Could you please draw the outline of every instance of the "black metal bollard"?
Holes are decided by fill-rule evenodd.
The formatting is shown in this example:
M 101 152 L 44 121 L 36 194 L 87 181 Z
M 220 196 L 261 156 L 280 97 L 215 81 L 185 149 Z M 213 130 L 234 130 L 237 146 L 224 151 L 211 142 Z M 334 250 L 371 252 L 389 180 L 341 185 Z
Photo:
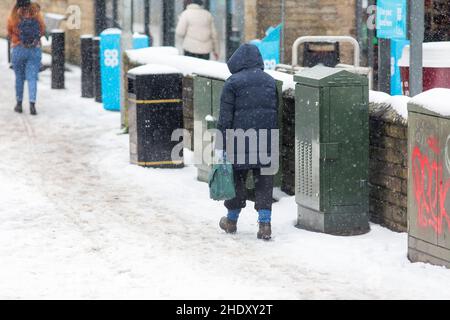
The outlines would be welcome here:
M 93 41 L 92 36 L 81 36 L 81 73 L 82 71 L 81 80 L 81 90 L 83 98 L 94 98 L 94 84 L 93 61 Z
M 94 39 L 93 37 L 92 48 L 92 59 L 94 86 L 93 84 L 94 91 L 95 101 L 101 103 L 102 103 L 102 91 L 101 78 L 100 55 L 100 39 L 99 37 L 95 37 Z
M 53 30 L 52 33 L 52 89 L 64 89 L 65 87 L 65 35 L 64 31 L 60 30 Z

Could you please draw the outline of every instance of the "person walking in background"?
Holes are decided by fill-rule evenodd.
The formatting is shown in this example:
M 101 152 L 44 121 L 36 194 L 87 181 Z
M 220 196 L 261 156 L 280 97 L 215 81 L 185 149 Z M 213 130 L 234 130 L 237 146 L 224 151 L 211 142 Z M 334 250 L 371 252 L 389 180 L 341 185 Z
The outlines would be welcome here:
M 235 233 L 237 229 L 237 222 L 242 209 L 246 207 L 247 196 L 246 191 L 246 180 L 250 170 L 253 174 L 255 185 L 255 192 L 256 200 L 255 207 L 259 215 L 259 230 L 257 234 L 257 239 L 270 240 L 272 233 L 271 227 L 274 175 L 265 175 L 262 169 L 271 166 L 271 164 L 262 164 L 261 158 L 270 158 L 277 150 L 271 150 L 271 130 L 278 130 L 278 115 L 276 82 L 271 76 L 264 72 L 264 62 L 259 50 L 255 45 L 244 44 L 235 52 L 228 62 L 228 66 L 232 75 L 226 82 L 222 93 L 218 126 L 218 130 L 224 139 L 223 143 L 217 143 L 215 153 L 219 162 L 225 158 L 229 161 L 234 155 L 233 165 L 236 196 L 233 200 L 225 201 L 225 206 L 228 210 L 228 215 L 220 220 L 220 228 L 229 233 Z M 257 141 L 253 141 L 256 145 L 252 146 L 244 139 L 236 138 L 237 134 L 236 129 L 247 133 L 250 129 L 256 131 Z M 235 145 L 232 149 L 235 154 L 228 154 L 223 150 L 230 150 L 229 144 Z M 267 139 L 267 151 L 260 148 L 264 143 L 263 139 Z M 232 129 L 235 133 L 232 139 L 226 134 Z M 239 145 L 239 139 L 245 146 Z
M 210 58 L 210 54 L 213 53 L 215 59 L 218 60 L 219 56 L 219 45 L 217 31 L 214 23 L 214 19 L 211 13 L 202 7 L 204 1 L 200 0 L 190 0 L 184 12 L 180 16 L 176 30 L 176 34 L 183 42 L 184 55 L 209 60 Z
M 38 75 L 41 67 L 42 51 L 40 42 L 40 38 L 45 34 L 45 24 L 40 7 L 37 3 L 33 3 L 29 0 L 17 0 L 8 19 L 7 30 L 8 37 L 11 41 L 12 53 L 12 63 L 16 78 L 16 95 L 17 103 L 14 110 L 19 113 L 24 112 L 22 107 L 24 91 L 25 81 L 28 81 L 30 108 L 30 112 L 33 116 L 37 114 L 36 109 L 37 87 Z

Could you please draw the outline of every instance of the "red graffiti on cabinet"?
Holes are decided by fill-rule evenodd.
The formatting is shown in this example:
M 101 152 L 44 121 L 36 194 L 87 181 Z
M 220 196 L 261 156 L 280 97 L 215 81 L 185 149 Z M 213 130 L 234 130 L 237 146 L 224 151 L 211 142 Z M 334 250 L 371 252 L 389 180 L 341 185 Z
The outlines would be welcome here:
M 412 175 L 415 199 L 418 211 L 418 225 L 422 228 L 432 228 L 437 234 L 442 235 L 445 221 L 450 231 L 450 218 L 445 206 L 448 192 L 450 188 L 450 179 L 443 181 L 443 173 L 444 167 L 442 162 L 431 159 L 427 154 L 433 154 L 438 158 L 442 155 L 438 139 L 434 137 L 430 137 L 427 141 L 429 152 L 424 154 L 418 146 L 414 148 L 412 156 Z

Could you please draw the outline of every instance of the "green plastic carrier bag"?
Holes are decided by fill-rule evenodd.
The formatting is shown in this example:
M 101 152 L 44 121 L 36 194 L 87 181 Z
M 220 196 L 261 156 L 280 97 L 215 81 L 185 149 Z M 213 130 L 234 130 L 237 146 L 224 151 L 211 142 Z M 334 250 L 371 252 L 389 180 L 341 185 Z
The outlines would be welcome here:
M 224 201 L 233 199 L 236 197 L 236 193 L 234 181 L 233 167 L 231 163 L 225 162 L 218 164 L 214 164 L 210 173 L 209 178 L 210 198 L 216 201 Z

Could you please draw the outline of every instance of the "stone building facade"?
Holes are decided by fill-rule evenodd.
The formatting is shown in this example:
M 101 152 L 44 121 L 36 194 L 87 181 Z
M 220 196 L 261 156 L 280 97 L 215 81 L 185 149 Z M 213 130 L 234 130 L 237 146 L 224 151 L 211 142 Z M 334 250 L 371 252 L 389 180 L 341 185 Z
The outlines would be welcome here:
M 289 61 L 291 57 L 291 47 L 296 38 L 303 35 L 355 35 L 355 0 L 342 0 L 338 1 L 332 0 L 285 0 L 285 19 L 286 23 L 285 40 L 285 46 L 286 50 L 285 61 Z M 77 30 L 67 30 L 67 57 L 69 61 L 79 62 L 79 35 L 84 34 L 93 34 L 95 30 L 95 1 L 91 0 L 38 0 L 44 12 L 64 14 L 70 5 L 79 5 L 81 10 L 81 28 Z M 239 12 L 245 16 L 245 30 L 241 30 L 243 35 L 242 41 L 250 40 L 263 37 L 265 31 L 268 27 L 278 25 L 282 20 L 281 0 L 245 0 L 245 13 Z M 0 14 L 6 18 L 16 0 L 3 0 L 0 4 Z M 4 37 L 6 33 L 6 19 L 0 19 L 0 36 Z M 215 0 L 209 0 L 212 7 Z
M 227 1 L 220 0 L 205 0 L 210 9 L 216 16 L 216 24 L 221 33 L 222 38 L 226 37 L 226 24 L 227 18 L 232 17 L 232 32 L 236 28 L 244 30 L 237 30 L 241 37 L 242 42 L 264 37 L 264 32 L 271 26 L 275 26 L 285 20 L 284 50 L 284 62 L 290 63 L 292 46 L 296 38 L 307 35 L 349 35 L 356 38 L 364 36 L 363 26 L 358 30 L 356 17 L 357 5 L 361 5 L 362 0 L 234 0 Z M 78 5 L 81 10 L 81 23 L 80 28 L 67 30 L 67 45 L 66 49 L 68 61 L 79 62 L 79 35 L 95 33 L 95 9 L 96 3 L 103 3 L 110 12 L 114 6 L 118 8 L 117 17 L 119 26 L 123 14 L 120 9 L 122 0 L 38 0 L 45 12 L 65 14 L 70 5 Z M 135 24 L 143 21 L 144 10 L 142 10 L 144 3 L 149 3 L 151 7 L 150 19 L 151 23 L 150 30 L 151 34 L 159 34 L 163 30 L 173 30 L 177 16 L 182 9 L 185 0 L 134 0 L 133 19 Z M 448 40 L 450 36 L 448 29 L 448 16 L 450 16 L 450 6 L 447 0 L 426 0 L 426 37 L 427 41 Z M 3 17 L 7 17 L 16 0 L 1 0 L 0 5 L 0 13 Z M 342 63 L 352 63 L 352 49 L 344 44 L 341 49 Z M 6 33 L 6 18 L 0 19 L 0 37 L 4 37 Z M 160 13 L 162 7 L 171 8 L 174 12 L 168 15 Z M 164 21 L 163 16 L 168 16 L 173 21 Z M 109 19 L 115 14 L 107 13 Z M 367 2 L 372 4 L 376 0 L 371 0 Z M 165 27 L 161 27 L 164 23 L 169 24 Z M 367 43 L 362 42 L 364 48 Z M 227 39 L 222 39 L 225 44 Z
M 293 43 L 299 36 L 318 35 L 348 35 L 356 37 L 356 21 L 355 17 L 356 7 L 356 0 L 341 0 L 337 1 L 333 0 L 285 0 L 284 8 L 285 34 L 284 44 L 285 48 L 285 62 L 291 62 L 291 52 Z M 282 20 L 282 2 L 278 0 L 274 1 L 268 0 L 248 0 L 246 3 L 246 40 L 254 39 L 263 37 L 266 29 L 271 26 L 279 24 Z M 351 63 L 352 55 L 352 51 L 344 46 L 343 51 L 343 63 Z

